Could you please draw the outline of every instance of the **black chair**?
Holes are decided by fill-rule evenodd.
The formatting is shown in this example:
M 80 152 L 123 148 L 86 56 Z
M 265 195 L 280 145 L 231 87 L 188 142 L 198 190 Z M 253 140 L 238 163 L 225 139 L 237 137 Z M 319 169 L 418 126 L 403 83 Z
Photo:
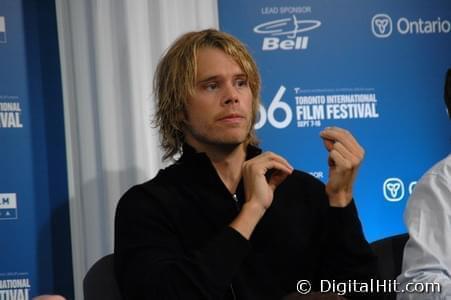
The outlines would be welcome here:
M 114 272 L 114 254 L 110 254 L 103 257 L 96 262 L 88 271 L 83 280 L 84 300 L 121 300 L 119 289 L 117 284 Z
M 370 245 L 373 250 L 378 258 L 378 264 L 380 275 L 380 279 L 385 280 L 394 280 L 401 272 L 404 247 L 409 237 L 407 233 L 392 236 L 379 240 L 372 242 Z M 385 299 L 396 299 L 396 293 L 388 293 L 385 295 Z

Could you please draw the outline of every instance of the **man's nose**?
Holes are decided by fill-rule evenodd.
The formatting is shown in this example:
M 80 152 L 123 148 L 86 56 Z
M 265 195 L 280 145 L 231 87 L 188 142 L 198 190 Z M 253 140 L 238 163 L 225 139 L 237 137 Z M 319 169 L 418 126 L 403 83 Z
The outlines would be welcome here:
M 239 98 L 238 93 L 235 86 L 232 84 L 230 84 L 226 86 L 224 93 L 223 103 L 226 105 L 234 104 L 239 102 Z

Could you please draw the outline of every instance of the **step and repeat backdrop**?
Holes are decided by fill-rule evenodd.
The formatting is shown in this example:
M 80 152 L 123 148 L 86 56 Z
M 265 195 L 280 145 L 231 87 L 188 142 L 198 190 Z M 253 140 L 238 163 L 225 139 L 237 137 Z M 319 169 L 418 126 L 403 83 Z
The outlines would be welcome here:
M 236 36 L 247 45 L 257 62 L 262 76 L 262 101 L 257 128 L 264 149 L 274 151 L 286 157 L 297 168 L 308 172 L 325 182 L 328 178 L 327 153 L 318 134 L 326 126 L 336 126 L 349 129 L 366 150 L 366 157 L 360 170 L 355 189 L 355 197 L 367 238 L 371 241 L 406 231 L 403 221 L 403 210 L 416 182 L 427 169 L 451 151 L 451 126 L 446 114 L 443 98 L 444 78 L 446 69 L 451 67 L 451 0 L 424 1 L 420 0 L 340 1 L 218 0 L 220 29 Z
M 323 181 L 327 181 L 327 153 L 318 134 L 325 126 L 338 126 L 350 130 L 367 151 L 356 183 L 355 196 L 366 235 L 370 241 L 405 231 L 402 216 L 406 202 L 418 179 L 429 167 L 449 153 L 451 141 L 451 127 L 443 105 L 444 71 L 451 66 L 451 0 L 350 1 L 218 0 L 220 28 L 236 36 L 247 45 L 258 63 L 262 77 L 262 101 L 257 128 L 264 149 L 280 153 L 299 169 L 309 172 Z M 60 293 L 72 300 L 73 295 L 63 111 L 54 0 L 31 1 L 1 0 L 0 5 L 0 294 L 0 299 L 30 299 L 37 294 Z
M 0 299 L 29 299 L 38 294 L 58 292 L 73 300 L 71 256 L 66 166 L 64 140 L 64 127 L 54 1 L 43 0 L 33 1 L 1 0 L 0 5 L 0 186 Z

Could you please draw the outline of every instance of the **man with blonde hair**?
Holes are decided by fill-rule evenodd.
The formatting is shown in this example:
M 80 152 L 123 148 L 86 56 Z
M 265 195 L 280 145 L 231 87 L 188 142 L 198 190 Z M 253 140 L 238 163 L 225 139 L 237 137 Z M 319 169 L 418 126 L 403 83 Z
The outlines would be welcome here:
M 243 44 L 228 34 L 211 29 L 184 34 L 169 48 L 159 63 L 155 78 L 155 91 L 157 102 L 156 123 L 159 127 L 166 159 L 181 153 L 180 158 L 150 181 L 131 188 L 119 202 L 116 215 L 115 240 L 115 262 L 116 274 L 123 296 L 127 299 L 216 299 L 254 300 L 279 299 L 304 287 L 319 292 L 321 279 L 345 283 L 350 280 L 367 281 L 377 275 L 375 259 L 364 237 L 352 197 L 352 188 L 364 151 L 350 133 L 340 128 L 327 128 L 321 132 L 329 157 L 330 174 L 327 186 L 305 172 L 295 170 L 280 154 L 260 151 L 254 128 L 259 103 L 260 81 L 256 64 Z

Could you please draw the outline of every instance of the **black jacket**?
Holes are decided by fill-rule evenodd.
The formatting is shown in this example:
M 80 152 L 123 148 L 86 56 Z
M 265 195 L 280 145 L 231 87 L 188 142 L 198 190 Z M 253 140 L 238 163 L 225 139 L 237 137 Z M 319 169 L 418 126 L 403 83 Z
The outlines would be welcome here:
M 224 185 L 210 161 L 205 154 L 195 152 L 193 148 L 185 145 L 183 156 L 173 165 L 159 172 L 155 178 L 143 184 L 132 187 L 121 199 L 117 208 L 115 223 L 115 265 L 118 282 L 125 299 L 205 299 L 270 300 L 281 299 L 284 295 L 295 292 L 298 280 L 309 280 L 313 285 L 313 290 L 320 290 L 319 280 L 345 281 L 350 280 L 365 281 L 376 277 L 376 260 L 364 238 L 354 203 L 345 208 L 333 208 L 329 206 L 323 183 L 306 173 L 295 170 L 275 191 L 274 200 L 248 241 L 228 225 L 237 215 L 245 197 L 242 182 L 237 189 L 238 203 Z M 259 149 L 249 146 L 248 159 L 260 153 Z

